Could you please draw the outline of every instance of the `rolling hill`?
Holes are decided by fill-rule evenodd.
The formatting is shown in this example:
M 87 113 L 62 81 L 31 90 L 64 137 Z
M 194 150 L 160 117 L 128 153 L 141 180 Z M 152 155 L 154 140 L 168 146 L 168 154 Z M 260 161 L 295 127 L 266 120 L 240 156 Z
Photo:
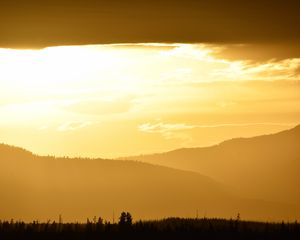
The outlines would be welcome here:
M 245 197 L 249 197 L 259 199 L 278 201 L 300 205 L 300 125 L 291 129 L 270 135 L 266 135 L 249 138 L 239 138 L 226 141 L 214 146 L 209 147 L 180 149 L 164 153 L 158 154 L 130 157 L 126 158 L 184 170 L 193 170 L 212 178 L 235 189 L 235 192 Z
M 244 219 L 270 220 L 293 219 L 300 217 L 299 209 L 292 205 L 241 198 L 232 193 L 228 188 L 210 178 L 197 173 L 132 161 L 95 159 L 67 158 L 41 157 L 22 149 L 0 144 L 0 219 L 18 219 L 31 220 L 35 219 L 44 220 L 48 219 L 57 220 L 60 213 L 65 221 L 85 221 L 87 217 L 100 216 L 111 221 L 115 212 L 115 219 L 121 211 L 130 211 L 136 219 L 141 219 L 159 218 L 172 216 L 195 217 L 197 209 L 200 216 L 217 217 L 235 217 L 239 211 Z

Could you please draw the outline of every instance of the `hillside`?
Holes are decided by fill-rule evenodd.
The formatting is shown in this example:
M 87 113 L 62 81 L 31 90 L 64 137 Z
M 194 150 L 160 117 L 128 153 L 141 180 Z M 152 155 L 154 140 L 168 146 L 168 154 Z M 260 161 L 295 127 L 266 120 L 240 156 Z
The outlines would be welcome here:
M 214 146 L 208 147 L 179 149 L 174 151 L 158 154 L 130 157 L 126 159 L 130 159 L 162 165 L 185 170 L 193 170 L 217 180 L 234 188 L 236 192 L 244 196 L 267 200 L 279 201 L 300 204 L 300 176 L 299 172 L 300 168 L 300 124 L 295 128 L 270 135 L 261 136 L 250 138 L 239 138 L 226 141 Z
M 293 206 L 256 200 L 248 200 L 237 197 L 222 185 L 209 178 L 196 173 L 131 161 L 125 161 L 94 159 L 40 157 L 22 149 L 0 144 L 0 219 L 19 219 L 30 220 L 34 219 L 45 220 L 46 216 L 50 219 L 58 219 L 59 214 L 62 214 L 64 220 L 69 221 L 79 220 L 84 222 L 87 217 L 91 218 L 96 215 L 112 220 L 114 212 L 116 217 L 123 210 L 131 212 L 135 218 L 160 218 L 170 216 L 176 216 L 195 217 L 197 208 L 200 215 L 224 217 L 235 217 L 239 211 L 243 218 L 250 219 L 270 220 L 291 219 L 299 218 L 299 212 Z

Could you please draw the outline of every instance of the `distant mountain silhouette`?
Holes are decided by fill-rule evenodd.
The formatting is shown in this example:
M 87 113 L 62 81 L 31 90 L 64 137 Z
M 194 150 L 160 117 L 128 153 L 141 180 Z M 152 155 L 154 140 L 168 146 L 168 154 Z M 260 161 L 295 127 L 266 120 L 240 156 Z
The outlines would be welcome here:
M 124 210 L 132 213 L 135 219 L 142 218 L 159 218 L 173 216 L 195 217 L 197 209 L 200 216 L 235 217 L 239 211 L 243 218 L 252 219 L 270 220 L 291 219 L 300 218 L 298 209 L 291 205 L 255 200 L 250 200 L 238 197 L 225 187 L 212 179 L 201 175 L 197 173 L 132 161 L 126 161 L 95 159 L 67 158 L 42 157 L 34 155 L 22 149 L 0 144 L 0 219 L 21 219 L 28 220 L 37 219 L 41 220 L 52 219 L 58 219 L 59 214 L 62 214 L 64 220 L 76 220 L 85 221 L 86 217 L 100 216 L 112 220 L 114 211 L 116 215 Z
M 300 124 L 295 128 L 270 135 L 266 135 L 249 138 L 239 138 L 226 141 L 214 146 L 198 148 L 186 148 L 158 154 L 131 157 L 127 158 L 155 164 L 162 165 L 185 170 L 192 170 L 215 179 L 234 188 L 240 195 L 254 198 L 300 204 Z

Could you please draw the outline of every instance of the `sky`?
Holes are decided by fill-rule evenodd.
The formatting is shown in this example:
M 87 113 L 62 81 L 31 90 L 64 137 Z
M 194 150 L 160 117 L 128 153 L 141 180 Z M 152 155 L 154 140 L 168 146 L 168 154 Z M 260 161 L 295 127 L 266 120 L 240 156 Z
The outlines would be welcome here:
M 225 45 L 143 43 L 145 44 L 112 44 L 52 47 L 34 50 L 0 49 L 0 85 L 1 89 L 0 104 L 0 122 L 1 142 L 20 146 L 42 155 L 102 157 L 115 157 L 158 152 L 184 147 L 195 147 L 212 145 L 233 137 L 247 137 L 274 132 L 293 127 L 300 122 L 300 58 L 259 60 L 222 58 L 222 52 L 226 53 L 227 49 Z
M 13 1 L 3 0 L 0 4 L 0 142 L 20 146 L 42 155 L 105 157 L 115 157 L 166 151 L 183 147 L 208 146 L 233 137 L 247 137 L 275 132 L 295 126 L 300 121 L 300 28 L 299 1 L 285 0 L 220 1 L 216 0 L 205 1 L 185 0 L 144 1 L 130 0 L 101 1 L 91 0 Z

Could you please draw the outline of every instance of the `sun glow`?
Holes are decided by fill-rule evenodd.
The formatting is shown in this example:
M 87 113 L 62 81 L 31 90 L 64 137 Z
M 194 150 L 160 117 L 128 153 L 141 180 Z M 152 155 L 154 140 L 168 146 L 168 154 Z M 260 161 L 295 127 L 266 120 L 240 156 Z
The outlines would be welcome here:
M 110 79 L 107 79 L 107 75 L 101 76 L 99 73 L 107 74 L 108 71 L 119 67 L 120 61 L 113 52 L 101 49 L 97 51 L 92 47 L 57 47 L 55 48 L 49 48 L 41 50 L 2 50 L 1 55 L 1 77 L 5 78 L 7 82 L 15 86 L 20 84 L 29 90 L 33 90 L 40 88 L 45 91 L 54 89 L 71 88 L 78 86 L 78 82 L 85 79 L 89 81 L 97 80 L 104 85 L 110 84 Z M 102 70 L 108 70 L 106 72 Z
M 54 47 L 37 50 L 0 49 L 0 129 L 3 142 L 25 147 L 40 153 L 66 155 L 113 156 L 115 151 L 120 155 L 159 151 L 185 146 L 208 145 L 233 136 L 239 136 L 239 128 L 254 124 L 257 131 L 251 130 L 251 134 L 259 134 L 259 126 L 266 123 L 270 131 L 276 131 L 299 120 L 298 112 L 300 99 L 299 92 L 299 74 L 300 59 L 272 60 L 258 63 L 243 59 L 229 60 L 218 57 L 224 47 L 199 44 L 161 44 L 122 44 Z M 30 143 L 20 136 L 20 132 L 24 132 L 26 136 L 33 136 Z M 211 139 L 203 137 L 204 129 L 210 129 L 210 133 Z M 87 139 L 94 139 L 93 143 L 86 147 L 83 141 Z M 278 113 L 285 113 L 286 117 L 278 121 Z M 114 141 L 121 137 L 124 143 L 120 145 Z M 152 126 L 159 127 L 160 131 L 150 131 Z M 57 142 L 56 146 L 48 146 L 48 142 Z M 63 150 L 58 142 L 64 142 Z M 135 147 L 139 144 L 138 153 Z M 236 125 L 237 130 L 231 130 Z M 279 104 L 276 99 L 281 99 Z

